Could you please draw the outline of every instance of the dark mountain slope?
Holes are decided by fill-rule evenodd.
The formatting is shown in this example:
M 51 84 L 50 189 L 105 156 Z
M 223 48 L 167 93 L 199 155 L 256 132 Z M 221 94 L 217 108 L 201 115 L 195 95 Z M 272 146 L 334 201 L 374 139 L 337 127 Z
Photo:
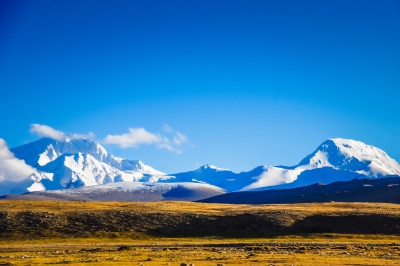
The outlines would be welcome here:
M 400 177 L 391 177 L 393 178 L 371 179 L 358 179 L 342 182 L 336 182 L 329 184 L 316 184 L 297 188 L 287 189 L 278 189 L 258 191 L 237 192 L 229 193 L 202 200 L 200 202 L 215 203 L 246 204 L 268 204 L 291 203 L 304 203 L 332 201 L 339 202 L 377 202 L 400 203 Z

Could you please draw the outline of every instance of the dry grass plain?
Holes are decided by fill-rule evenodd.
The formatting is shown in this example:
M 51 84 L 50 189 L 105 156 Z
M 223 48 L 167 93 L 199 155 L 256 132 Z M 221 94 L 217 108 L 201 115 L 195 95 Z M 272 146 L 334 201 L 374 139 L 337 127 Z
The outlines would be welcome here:
M 224 215 L 229 212 L 240 213 L 250 213 L 270 211 L 300 211 L 311 214 L 316 213 L 335 213 L 339 212 L 348 213 L 367 213 L 400 214 L 400 205 L 387 203 L 343 203 L 337 202 L 315 203 L 287 204 L 270 204 L 258 205 L 236 204 L 218 204 L 206 203 L 184 202 L 170 202 L 166 201 L 158 202 L 90 202 L 64 201 L 15 201 L 5 200 L 0 202 L 0 211 L 17 212 L 26 211 L 63 213 L 67 212 L 78 211 L 129 210 L 140 212 L 160 212 L 173 213 L 194 212 L 200 214 L 220 214 Z
M 60 202 L 38 201 L 0 201 L 0 265 L 43 265 L 60 264 L 83 265 L 179 265 L 183 263 L 197 265 L 386 265 L 400 265 L 400 233 L 398 219 L 400 215 L 400 205 L 372 203 L 335 203 L 256 205 L 233 205 L 178 202 L 134 203 L 116 202 Z M 376 223 L 379 234 L 367 233 L 350 233 L 351 230 L 357 231 L 357 223 L 371 221 L 368 226 L 358 225 L 362 230 L 366 230 Z M 344 222 L 355 223 L 349 227 L 335 227 L 342 217 Z M 123 226 L 112 226 L 112 218 L 116 218 L 118 222 L 129 219 Z M 307 222 L 305 227 L 292 227 L 297 223 L 311 218 L 318 217 Z M 85 221 L 91 225 L 83 229 L 63 227 L 82 226 Z M 276 226 L 281 231 L 272 235 L 269 226 Z M 324 223 L 328 220 L 329 227 L 320 227 L 318 221 Z M 187 229 L 193 227 L 199 228 L 199 233 Z M 251 231 L 240 231 L 257 224 Z M 236 221 L 240 221 L 233 225 L 220 223 Z M 198 225 L 206 226 L 206 231 L 201 231 Z M 306 232 L 291 232 L 306 228 Z M 345 233 L 337 232 L 341 230 L 350 230 Z M 259 231 L 264 224 L 267 228 Z M 329 224 L 333 216 L 334 223 Z M 181 228 L 185 234 L 179 234 Z M 322 232 L 330 229 L 334 232 Z M 247 218 L 251 221 L 246 224 Z

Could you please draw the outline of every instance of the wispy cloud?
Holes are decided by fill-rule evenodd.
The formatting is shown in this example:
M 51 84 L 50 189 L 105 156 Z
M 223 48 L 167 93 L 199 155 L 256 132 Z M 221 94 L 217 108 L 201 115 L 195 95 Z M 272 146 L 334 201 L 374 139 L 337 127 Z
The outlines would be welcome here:
M 176 146 L 173 142 L 172 143 L 168 137 L 163 137 L 163 141 L 156 146 L 160 149 L 165 149 L 176 153 L 181 154 L 183 151 L 177 147 Z
M 188 142 L 188 138 L 183 134 L 177 131 L 176 130 L 175 135 L 173 138 L 173 142 L 177 145 L 179 146 L 183 144 Z
M 122 148 L 138 148 L 142 144 L 151 144 L 160 149 L 165 149 L 179 154 L 183 152 L 181 148 L 177 148 L 188 142 L 188 138 L 183 134 L 174 130 L 173 128 L 166 124 L 162 128 L 166 135 L 162 135 L 158 133 L 152 133 L 143 128 L 130 128 L 128 133 L 123 134 L 119 135 L 108 135 L 102 142 L 106 144 L 113 144 L 117 145 Z
M 165 143 L 160 143 L 157 147 L 161 149 L 166 149 L 168 150 L 179 154 L 182 153 L 182 150 L 178 149 L 179 148 L 173 147 L 173 146 L 169 144 L 164 142 Z
M 73 139 L 88 138 L 92 139 L 96 136 L 91 132 L 88 134 L 79 134 L 73 133 L 67 134 L 61 131 L 55 129 L 49 126 L 40 124 L 31 124 L 30 131 L 30 132 L 35 133 L 40 136 L 55 139 L 53 140 L 64 141 Z
M 137 148 L 139 144 L 150 144 L 160 142 L 162 141 L 161 137 L 149 132 L 143 128 L 130 128 L 128 133 L 127 133 L 120 135 L 107 135 L 103 142 L 106 144 L 114 144 L 118 145 L 122 148 L 134 147 Z
M 162 128 L 164 132 L 163 134 L 150 132 L 143 128 L 129 128 L 128 133 L 117 135 L 107 135 L 100 143 L 116 145 L 122 148 L 139 148 L 140 145 L 153 145 L 160 149 L 165 149 L 179 154 L 183 152 L 182 147 L 185 143 L 189 143 L 187 136 L 181 132 L 175 131 L 172 127 L 165 123 Z M 95 135 L 92 133 L 86 134 L 66 133 L 43 124 L 31 124 L 30 132 L 37 134 L 38 136 L 51 138 L 60 141 L 65 141 L 75 139 L 86 138 L 95 139 Z

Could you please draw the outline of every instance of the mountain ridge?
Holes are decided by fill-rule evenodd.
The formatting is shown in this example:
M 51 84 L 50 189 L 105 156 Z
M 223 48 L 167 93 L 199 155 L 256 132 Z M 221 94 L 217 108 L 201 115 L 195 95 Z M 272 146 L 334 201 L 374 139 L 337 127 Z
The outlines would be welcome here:
M 358 178 L 379 178 L 387 176 L 400 176 L 400 165 L 383 151 L 377 148 L 358 141 L 338 138 L 326 140 L 296 166 L 272 166 L 266 165 L 258 166 L 251 170 L 238 173 L 209 164 L 204 165 L 191 171 L 168 175 L 149 166 L 144 164 L 139 160 L 132 160 L 116 157 L 108 152 L 100 143 L 89 139 L 68 139 L 64 141 L 59 141 L 47 138 L 43 138 L 36 141 L 11 149 L 15 156 L 38 170 L 37 174 L 32 175 L 32 184 L 26 189 L 30 191 L 51 190 L 105 185 L 118 182 L 144 182 L 175 183 L 190 182 L 196 184 L 209 184 L 227 191 L 238 191 L 259 190 L 269 188 L 287 188 L 305 186 L 316 183 L 326 183 L 338 181 L 347 181 Z

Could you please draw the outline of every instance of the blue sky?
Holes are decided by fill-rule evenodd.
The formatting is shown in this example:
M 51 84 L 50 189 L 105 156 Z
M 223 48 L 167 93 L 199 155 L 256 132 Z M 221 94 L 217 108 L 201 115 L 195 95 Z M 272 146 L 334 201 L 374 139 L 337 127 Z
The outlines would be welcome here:
M 104 144 L 107 149 L 119 156 L 141 160 L 159 170 L 170 173 L 192 169 L 203 164 L 210 163 L 237 171 L 248 170 L 258 165 L 294 165 L 326 139 L 338 137 L 356 139 L 383 149 L 392 157 L 400 162 L 400 1 L 339 1 L 110 1 L 26 1 L 12 0 L 0 2 L 0 66 L 1 112 L 0 135 L 11 148 L 39 138 L 29 130 L 32 123 L 44 124 L 64 132 L 86 134 L 93 131 L 97 140 L 104 141 L 108 135 L 120 135 L 128 133 L 130 128 L 143 128 L 148 132 L 161 138 L 168 138 L 172 144 L 177 131 L 187 137 L 187 141 L 174 146 L 174 152 L 160 146 L 161 141 L 123 148 L 114 144 Z M 166 133 L 165 124 L 174 130 Z

